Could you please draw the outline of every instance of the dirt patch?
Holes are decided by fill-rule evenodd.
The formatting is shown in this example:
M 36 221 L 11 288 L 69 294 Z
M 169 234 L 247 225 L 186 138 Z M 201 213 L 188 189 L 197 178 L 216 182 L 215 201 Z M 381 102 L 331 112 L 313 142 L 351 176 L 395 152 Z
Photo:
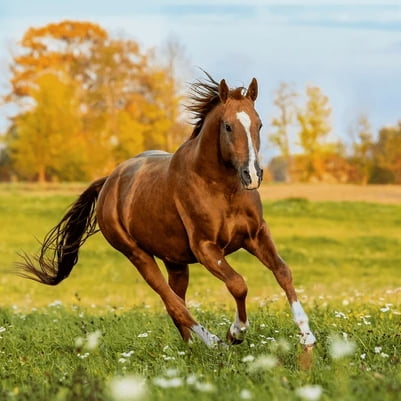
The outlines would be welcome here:
M 290 198 L 303 198 L 314 201 L 361 201 L 392 204 L 401 204 L 401 186 L 391 185 L 375 185 L 363 186 L 344 184 L 283 184 L 267 183 L 262 185 L 259 191 L 263 200 L 274 200 Z

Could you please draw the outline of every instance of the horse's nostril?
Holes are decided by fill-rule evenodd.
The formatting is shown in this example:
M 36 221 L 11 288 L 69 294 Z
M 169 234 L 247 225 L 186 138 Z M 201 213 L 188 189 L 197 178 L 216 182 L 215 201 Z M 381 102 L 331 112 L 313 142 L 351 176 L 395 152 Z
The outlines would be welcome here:
M 247 186 L 248 185 L 251 183 L 251 178 L 249 170 L 246 168 L 242 168 L 241 171 L 241 178 L 243 182 L 243 184 Z

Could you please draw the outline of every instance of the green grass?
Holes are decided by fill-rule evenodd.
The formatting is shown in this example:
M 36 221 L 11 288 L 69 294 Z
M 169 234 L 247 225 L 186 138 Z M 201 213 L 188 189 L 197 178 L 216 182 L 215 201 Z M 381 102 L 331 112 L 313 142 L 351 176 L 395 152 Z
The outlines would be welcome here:
M 397 400 L 401 391 L 400 346 L 401 281 L 399 271 L 401 264 L 401 206 L 360 203 L 309 202 L 302 199 L 290 199 L 264 203 L 265 215 L 281 254 L 292 267 L 295 284 L 319 342 L 313 353 L 310 367 L 306 370 L 309 354 L 303 354 L 285 298 L 269 271 L 248 254 L 241 251 L 229 257 L 231 264 L 246 278 L 249 288 L 248 304 L 251 327 L 245 342 L 239 346 L 216 350 L 208 349 L 197 340 L 190 346 L 183 343 L 157 295 L 142 280 L 126 259 L 108 245 L 99 233 L 82 247 L 79 262 L 69 278 L 56 287 L 47 287 L 4 272 L 0 277 L 0 400 L 111 400 L 110 381 L 115 377 L 134 375 L 146 379 L 147 400 L 241 400 L 241 391 L 247 390 L 254 400 L 299 400 L 297 389 L 306 385 L 318 385 L 323 390 L 319 400 Z M 79 191 L 79 186 L 61 190 L 40 191 L 35 188 L 4 187 L 0 188 L 0 262 L 4 271 L 11 269 L 19 250 L 36 253 L 38 246 L 33 237 L 40 238 L 59 221 L 63 213 Z M 223 337 L 234 315 L 233 302 L 223 285 L 197 264 L 191 267 L 191 280 L 187 298 L 193 315 L 212 332 Z M 355 347 L 348 357 L 333 359 L 329 346 L 333 336 L 346 337 Z M 274 356 L 275 366 L 271 368 L 252 369 L 254 362 L 243 362 L 257 356 Z M 89 351 L 84 344 L 88 334 L 95 332 L 100 336 L 98 346 Z M 174 388 L 161 388 L 162 383 L 179 386 Z

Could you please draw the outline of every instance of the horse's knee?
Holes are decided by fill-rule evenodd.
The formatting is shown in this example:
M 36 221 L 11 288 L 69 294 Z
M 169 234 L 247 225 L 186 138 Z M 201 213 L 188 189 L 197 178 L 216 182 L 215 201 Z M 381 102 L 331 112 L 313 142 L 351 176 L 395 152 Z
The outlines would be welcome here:
M 235 299 L 245 299 L 247 295 L 248 289 L 244 279 L 241 275 L 237 274 L 235 274 L 226 280 L 226 285 L 228 289 Z

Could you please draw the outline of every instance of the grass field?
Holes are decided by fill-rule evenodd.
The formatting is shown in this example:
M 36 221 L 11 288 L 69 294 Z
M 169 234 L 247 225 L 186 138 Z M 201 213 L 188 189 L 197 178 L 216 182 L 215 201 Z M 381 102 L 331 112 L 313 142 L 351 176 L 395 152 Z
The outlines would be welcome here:
M 281 254 L 292 267 L 295 284 L 319 342 L 312 354 L 305 354 L 298 344 L 297 332 L 284 296 L 270 273 L 252 257 L 241 251 L 229 257 L 230 262 L 246 278 L 249 288 L 248 304 L 251 327 L 246 341 L 241 346 L 213 350 L 196 341 L 190 346 L 183 344 L 156 294 L 151 291 L 127 261 L 107 244 L 100 234 L 90 238 L 81 251 L 79 262 L 68 279 L 56 287 L 46 287 L 8 273 L 20 250 L 35 253 L 39 247 L 34 237 L 40 238 L 57 223 L 82 186 L 74 185 L 43 191 L 36 187 L 0 186 L 0 262 L 4 272 L 0 277 L 0 400 L 116 400 L 121 399 L 178 400 L 300 400 L 398 400 L 401 392 L 400 353 L 401 280 L 399 273 L 401 262 L 401 205 L 358 202 L 312 202 L 301 198 L 264 201 L 265 215 Z M 233 302 L 222 284 L 211 276 L 200 266 L 191 266 L 191 279 L 188 295 L 189 304 L 195 317 L 210 330 L 223 337 L 234 315 Z M 122 387 L 126 396 L 131 392 L 131 399 L 120 395 Z

